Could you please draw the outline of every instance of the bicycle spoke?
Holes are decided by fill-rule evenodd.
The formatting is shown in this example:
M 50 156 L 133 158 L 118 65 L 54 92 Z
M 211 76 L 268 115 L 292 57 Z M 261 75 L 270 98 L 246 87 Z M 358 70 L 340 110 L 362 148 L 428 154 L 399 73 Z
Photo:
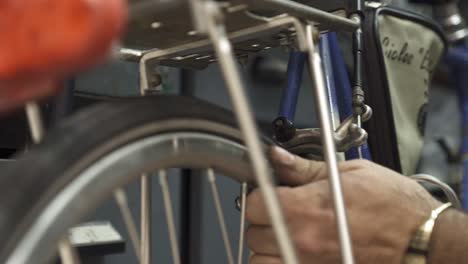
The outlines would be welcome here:
M 171 198 L 170 193 L 167 177 L 167 171 L 162 169 L 159 173 L 159 180 L 161 187 L 162 192 L 165 211 L 169 234 L 170 243 L 172 252 L 173 260 L 173 264 L 179 264 L 181 263 L 179 250 L 177 238 L 176 228 L 175 224 Z
M 218 189 L 216 185 L 216 182 L 214 173 L 213 169 L 208 169 L 207 171 L 207 175 L 211 190 L 212 195 L 214 202 L 219 224 L 221 229 L 222 236 L 228 259 L 228 263 L 230 264 L 234 264 L 234 260 L 233 256 L 230 242 L 227 231 L 224 215 L 221 205 Z
M 59 254 L 61 261 L 62 264 L 80 264 L 80 259 L 79 261 L 78 255 L 75 248 L 71 245 L 68 239 L 64 238 L 59 243 L 58 248 Z
M 141 248 L 140 246 L 141 251 L 140 256 L 141 254 L 141 261 L 140 259 L 141 264 L 151 264 L 151 246 L 152 242 L 151 235 L 152 228 L 151 223 L 151 212 L 152 212 L 151 208 L 152 204 L 151 199 L 151 176 L 144 174 L 141 178 Z
M 37 144 L 41 141 L 44 136 L 45 132 L 44 125 L 39 105 L 35 102 L 28 102 L 25 107 L 29 128 L 33 142 Z M 62 264 L 80 264 L 79 258 L 75 248 L 69 242 L 68 237 L 60 240 L 58 247 L 59 254 Z
M 247 193 L 247 183 L 243 183 L 241 186 L 241 190 L 240 203 L 241 204 L 240 209 L 240 227 L 239 236 L 238 255 L 238 264 L 242 264 L 243 254 L 244 244 L 245 214 L 246 199 Z
M 360 145 L 359 147 L 358 145 L 357 151 L 358 149 L 358 153 L 359 159 L 363 159 L 362 149 L 362 145 Z M 361 115 L 357 115 L 357 124 L 360 129 L 362 126 L 362 122 Z
M 131 212 L 128 203 L 127 195 L 123 189 L 119 188 L 114 193 L 114 198 L 116 202 L 119 207 L 121 214 L 125 224 L 133 246 L 136 255 L 138 260 L 141 261 L 140 253 L 141 253 L 139 237 L 137 229 Z
M 320 55 L 315 46 L 314 37 L 315 29 L 313 25 L 307 25 L 305 29 L 307 37 L 306 43 L 308 51 L 311 75 L 314 83 L 314 87 L 315 101 L 317 106 L 319 119 L 322 131 L 322 140 L 324 147 L 324 154 L 330 181 L 331 194 L 333 201 L 341 250 L 343 263 L 348 264 L 354 264 L 354 260 L 351 240 L 350 235 L 341 183 L 340 174 L 338 168 L 338 163 L 336 153 L 336 149 L 333 137 L 333 130 L 331 122 L 330 112 L 328 108 L 326 93 L 324 76 L 322 70 L 322 64 Z
M 268 163 L 262 148 L 259 134 L 254 119 L 252 110 L 248 102 L 243 83 L 234 58 L 234 52 L 230 41 L 227 36 L 225 25 L 221 22 L 222 12 L 220 12 L 219 7 L 215 1 L 207 1 L 197 0 L 200 5 L 204 4 L 203 8 L 200 9 L 205 19 L 206 32 L 213 44 L 215 53 L 219 61 L 220 68 L 227 85 L 228 91 L 241 132 L 249 153 L 249 157 L 257 183 L 262 193 L 280 250 L 284 262 L 290 264 L 295 264 L 299 263 L 285 220 L 284 216 L 281 210 L 270 173 Z
M 28 102 L 25 107 L 28 122 L 31 135 L 32 138 L 34 143 L 39 143 L 42 138 L 44 134 L 44 127 L 40 108 L 38 104 L 34 102 Z

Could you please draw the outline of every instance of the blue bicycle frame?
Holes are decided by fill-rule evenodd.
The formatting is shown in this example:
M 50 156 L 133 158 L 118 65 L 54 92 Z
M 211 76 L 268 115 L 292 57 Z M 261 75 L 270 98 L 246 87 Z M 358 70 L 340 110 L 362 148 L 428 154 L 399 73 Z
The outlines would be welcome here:
M 305 53 L 297 51 L 291 51 L 289 57 L 288 67 L 287 74 L 287 88 L 283 91 L 279 114 L 279 117 L 283 117 L 292 122 L 294 121 L 297 105 L 298 98 L 301 85 L 305 62 L 306 62 L 307 56 Z
M 352 106 L 352 89 L 350 79 L 346 67 L 345 61 L 341 52 L 336 34 L 332 32 L 322 35 L 320 45 L 324 67 L 324 72 L 328 81 L 326 81 L 332 108 L 337 109 L 339 114 L 340 120 L 341 121 L 354 114 Z M 357 148 L 353 148 L 346 153 L 346 160 L 359 159 L 359 154 Z M 361 148 L 363 158 L 365 159 L 372 160 L 371 155 L 367 144 L 364 144 Z
M 329 102 L 333 117 L 342 121 L 353 114 L 352 101 L 352 89 L 350 79 L 347 72 L 345 62 L 343 56 L 339 47 L 337 37 L 335 33 L 326 33 L 321 36 L 320 43 L 320 51 L 322 58 L 328 93 Z M 283 93 L 279 114 L 279 118 L 285 118 L 292 123 L 294 122 L 295 113 L 301 84 L 304 67 L 306 63 L 306 54 L 296 51 L 291 51 L 288 64 L 287 81 L 287 86 Z M 357 148 L 353 148 L 346 153 L 346 160 L 358 159 L 359 157 Z M 362 148 L 362 154 L 365 159 L 372 159 L 366 143 Z

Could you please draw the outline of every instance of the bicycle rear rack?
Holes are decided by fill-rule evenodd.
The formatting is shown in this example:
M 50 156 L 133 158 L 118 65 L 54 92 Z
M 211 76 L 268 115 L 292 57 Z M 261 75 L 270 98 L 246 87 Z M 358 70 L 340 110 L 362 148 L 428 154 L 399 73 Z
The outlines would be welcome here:
M 133 31 L 131 25 L 129 35 L 124 44 L 129 43 L 129 39 L 136 39 L 135 46 L 150 46 L 146 49 L 124 48 L 120 52 L 121 58 L 140 62 L 140 90 L 145 91 L 151 89 L 150 68 L 156 65 L 161 65 L 197 69 L 202 69 L 214 62 L 218 62 L 227 85 L 236 116 L 249 152 L 258 185 L 262 192 L 285 263 L 296 264 L 298 260 L 282 214 L 270 175 L 269 167 L 262 149 L 251 109 L 248 103 L 243 83 L 236 65 L 236 60 L 244 58 L 252 53 L 259 52 L 282 45 L 283 38 L 296 39 L 294 43 L 300 51 L 308 53 L 311 73 L 314 83 L 315 101 L 322 131 L 314 137 L 322 139 L 322 150 L 330 177 L 330 183 L 335 209 L 343 263 L 350 264 L 354 263 L 351 243 L 337 162 L 335 142 L 337 138 L 332 128 L 329 106 L 327 101 L 325 84 L 320 55 L 315 46 L 319 31 L 345 31 L 352 32 L 359 29 L 360 21 L 343 17 L 346 13 L 340 12 L 334 14 L 296 2 L 285 0 L 235 0 L 228 2 L 217 2 L 209 0 L 188 0 L 188 8 L 176 8 L 175 14 L 167 10 L 155 21 L 142 19 L 133 21 L 142 26 Z M 273 16 L 267 17 L 251 10 L 265 10 L 269 12 L 273 12 Z M 193 27 L 182 18 L 190 16 L 193 18 Z M 146 36 L 139 39 L 139 35 Z

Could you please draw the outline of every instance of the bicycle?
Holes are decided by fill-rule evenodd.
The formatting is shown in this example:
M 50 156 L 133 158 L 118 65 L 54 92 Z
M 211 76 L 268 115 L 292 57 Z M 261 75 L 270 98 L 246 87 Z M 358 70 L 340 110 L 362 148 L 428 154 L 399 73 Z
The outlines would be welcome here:
M 42 141 L 6 172 L 1 185 L 12 188 L 0 194 L 0 206 L 7 215 L 0 219 L 0 236 L 7 241 L 0 254 L 0 260 L 5 263 L 34 263 L 52 258 L 55 251 L 50 245 L 59 244 L 59 254 L 64 262 L 79 263 L 75 252 L 63 234 L 107 197 L 114 195 L 121 207 L 135 253 L 141 263 L 150 263 L 151 224 L 150 209 L 150 173 L 157 171 L 163 190 L 174 263 L 180 263 L 176 234 L 167 187 L 167 169 L 174 167 L 205 169 L 215 198 L 217 194 L 214 170 L 232 178 L 241 183 L 242 191 L 240 202 L 241 226 L 244 226 L 245 200 L 248 186 L 257 186 L 262 190 L 282 253 L 284 263 L 298 263 L 275 193 L 264 151 L 273 141 L 259 137 L 234 59 L 276 46 L 284 39 L 292 40 L 306 57 L 314 83 L 315 100 L 322 129 L 294 130 L 288 119 L 276 120 L 276 142 L 298 154 L 324 157 L 330 176 L 342 252 L 343 263 L 354 263 L 337 165 L 336 150 L 344 151 L 363 144 L 368 135 L 361 127 L 361 123 L 370 118 L 371 110 L 364 102 L 362 75 L 363 55 L 361 17 L 364 6 L 360 0 L 347 8 L 350 19 L 340 14 L 332 14 L 306 4 L 283 0 L 239 1 L 222 2 L 193 0 L 188 2 L 174 1 L 167 5 L 153 1 L 134 6 L 131 12 L 149 12 L 159 9 L 157 18 L 194 16 L 194 28 L 180 27 L 181 37 L 167 38 L 173 32 L 164 31 L 167 21 L 137 20 L 132 22 L 147 25 L 139 28 L 142 32 L 130 32 L 131 37 L 139 34 L 147 35 L 149 26 L 155 39 L 163 40 L 158 49 L 140 50 L 124 48 L 119 52 L 120 58 L 139 61 L 142 98 L 132 99 L 116 103 L 106 103 L 80 113 L 61 124 L 42 139 L 41 123 L 33 104 L 29 104 L 30 118 L 36 141 Z M 321 57 L 317 47 L 319 32 L 325 30 L 353 32 L 355 40 L 356 70 L 354 78 L 353 113 L 334 131 L 332 124 Z M 149 69 L 150 65 L 159 64 L 171 66 L 199 68 L 211 62 L 219 62 L 235 109 L 235 116 L 220 108 L 192 98 L 168 96 L 148 96 L 153 93 Z M 142 178 L 142 218 L 140 239 L 125 202 L 125 194 L 121 188 L 131 181 Z M 223 225 L 223 213 L 216 205 L 229 263 L 234 263 L 234 256 Z M 287 112 L 295 107 L 292 99 L 284 108 Z M 227 28 L 223 20 L 239 22 Z M 242 259 L 242 238 L 237 261 Z M 263 15 L 264 9 L 274 12 L 272 16 Z M 146 45 L 140 39 L 135 37 L 138 45 Z M 36 177 L 39 171 L 43 173 L 43 177 Z M 235 42 L 236 52 L 231 44 Z

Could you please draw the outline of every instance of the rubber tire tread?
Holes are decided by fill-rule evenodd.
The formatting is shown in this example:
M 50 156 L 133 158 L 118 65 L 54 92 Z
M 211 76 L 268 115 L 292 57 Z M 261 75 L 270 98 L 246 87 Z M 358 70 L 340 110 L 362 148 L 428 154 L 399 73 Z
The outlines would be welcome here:
M 44 194 L 59 191 L 68 183 L 73 180 L 60 178 L 62 173 L 72 166 L 77 161 L 98 146 L 127 130 L 135 128 L 151 122 L 182 118 L 207 120 L 236 128 L 238 128 L 232 113 L 222 108 L 194 98 L 178 96 L 165 95 L 151 97 L 126 99 L 117 101 L 103 103 L 83 110 L 61 123 L 47 134 L 41 143 L 33 147 L 10 166 L 0 175 L 0 236 L 3 241 L 3 245 L 0 249 L 0 263 L 4 262 L 8 252 L 15 244 L 10 241 L 21 226 L 25 226 L 24 219 L 34 219 L 30 212 L 40 212 L 40 208 L 36 208 L 38 202 Z

